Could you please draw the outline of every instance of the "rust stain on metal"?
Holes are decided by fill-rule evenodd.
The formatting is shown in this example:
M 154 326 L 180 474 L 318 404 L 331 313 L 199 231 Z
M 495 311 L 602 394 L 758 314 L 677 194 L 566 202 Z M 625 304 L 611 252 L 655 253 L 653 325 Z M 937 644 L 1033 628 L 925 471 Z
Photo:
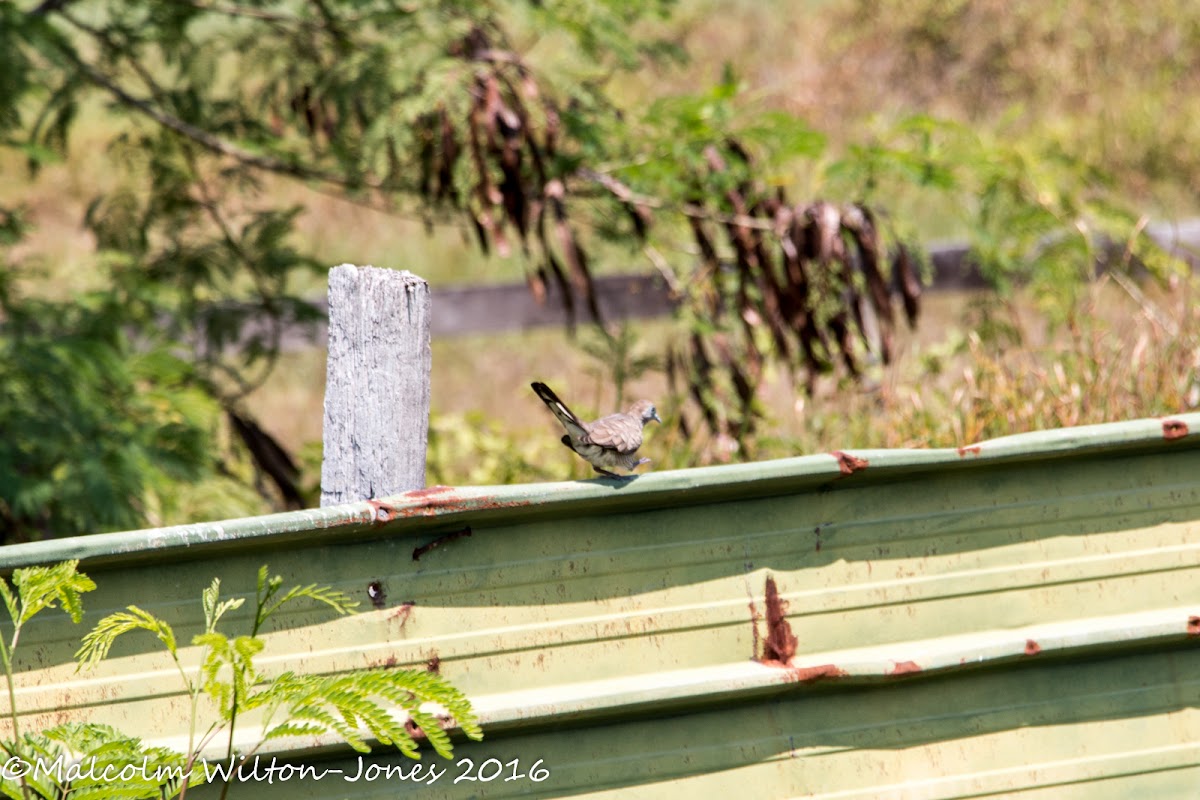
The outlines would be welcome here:
M 1200 616 L 1189 616 L 1187 623 L 1187 636 L 1200 636 Z
M 815 527 L 813 532 L 815 537 L 815 551 L 820 552 L 822 548 L 822 538 L 821 540 L 822 531 L 825 526 L 832 525 L 832 522 L 825 522 Z
M 405 498 L 414 500 L 427 498 L 431 496 L 453 491 L 453 487 L 442 485 L 437 485 L 433 486 L 409 491 L 402 494 Z
M 759 625 L 760 617 L 752 597 L 749 604 L 751 616 L 752 636 L 752 653 L 751 658 L 754 660 L 760 660 L 759 656 L 760 648 L 759 649 L 760 641 Z
M 839 469 L 843 475 L 850 475 L 859 470 L 864 469 L 869 465 L 868 460 L 840 451 L 834 451 L 830 454 L 837 460 Z
M 376 580 L 369 583 L 367 589 L 368 597 L 375 609 L 384 609 L 387 596 L 381 581 Z
M 396 667 L 399 662 L 397 656 L 393 654 L 389 656 L 381 661 L 368 661 L 368 667 L 379 669 L 391 669 Z
M 786 618 L 787 603 L 780 598 L 773 576 L 767 576 L 765 586 L 765 610 L 767 633 L 763 643 L 762 663 L 769 663 L 787 665 L 796 653 L 798 641 Z
M 472 529 L 468 526 L 460 530 L 445 534 L 430 542 L 414 549 L 412 556 L 414 561 L 419 561 L 421 557 L 430 551 L 446 543 L 457 539 L 472 536 Z
M 1039 654 L 1042 649 L 1038 643 L 1035 640 L 1029 639 L 1025 642 L 1024 653 L 1027 656 L 1034 656 Z
M 913 661 L 908 660 L 900 662 L 894 662 L 894 666 L 888 674 L 894 676 L 918 673 L 923 671 L 921 667 Z
M 970 446 L 965 446 L 957 448 L 957 451 L 960 457 L 965 457 L 968 455 L 977 456 L 981 454 L 981 445 L 972 445 Z
M 1189 432 L 1189 428 L 1184 421 L 1175 419 L 1167 419 L 1162 421 L 1163 436 L 1167 440 L 1175 440 L 1187 436 Z
M 830 663 L 806 667 L 797 667 L 789 668 L 789 672 L 797 682 L 807 683 L 825 679 L 844 677 L 847 673 L 842 669 Z
M 398 621 L 399 628 L 403 628 L 410 616 L 415 603 L 411 601 L 406 601 L 394 612 L 388 617 L 389 621 Z
M 398 509 L 394 506 L 375 499 L 367 501 L 373 510 L 372 517 L 372 522 L 377 523 L 385 523 L 395 519 L 398 514 Z
M 476 510 L 485 510 L 507 508 L 529 505 L 530 501 L 526 500 L 510 501 L 501 501 L 488 497 L 463 497 L 453 487 L 443 486 L 435 486 L 404 493 L 401 497 L 415 502 L 396 509 L 396 515 L 406 517 L 436 516 L 441 513 L 449 513 Z

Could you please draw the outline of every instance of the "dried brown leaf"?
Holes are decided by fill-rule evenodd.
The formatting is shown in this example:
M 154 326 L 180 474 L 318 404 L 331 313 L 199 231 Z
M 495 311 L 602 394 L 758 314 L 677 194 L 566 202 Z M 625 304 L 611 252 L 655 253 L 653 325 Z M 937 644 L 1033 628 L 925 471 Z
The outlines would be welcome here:
M 893 284 L 900 293 L 903 303 L 907 320 L 910 328 L 915 327 L 920 311 L 920 299 L 922 292 L 922 287 L 911 255 L 905 245 L 899 245 L 893 257 L 892 266 Z
M 819 201 L 808 206 L 804 212 L 810 224 L 807 232 L 810 257 L 823 265 L 840 257 L 844 248 L 840 235 L 840 213 L 834 204 L 823 201 Z
M 468 211 L 467 214 L 471 223 L 481 250 L 486 257 L 490 254 L 490 241 L 488 231 L 488 226 L 477 214 L 472 211 Z
M 527 272 L 527 284 L 532 295 L 535 301 L 538 305 L 544 305 L 547 293 L 546 280 L 546 268 L 544 264 L 535 270 Z
M 553 158 L 557 151 L 557 143 L 561 127 L 561 120 L 556 107 L 553 103 L 548 101 L 544 103 L 545 126 L 543 130 L 543 149 L 548 158 Z
M 559 179 L 552 179 L 547 185 L 545 190 L 546 200 L 551 210 L 561 249 L 572 274 L 572 278 L 577 288 L 582 292 L 592 318 L 597 324 L 603 322 L 585 252 L 579 243 L 568 219 L 564 202 L 565 188 Z
M 435 192 L 435 199 L 440 202 L 448 199 L 453 205 L 457 206 L 459 202 L 458 193 L 454 183 L 454 170 L 461 151 L 456 132 L 446 110 L 443 106 L 439 109 L 440 129 L 440 150 L 437 168 L 437 186 Z
M 836 342 L 846 369 L 855 379 L 861 375 L 854 356 L 853 340 L 847 323 L 845 311 L 839 311 L 831 317 L 828 323 L 829 328 Z
M 853 205 L 843 214 L 842 225 L 849 232 L 858 252 L 860 268 L 863 274 L 875 310 L 889 327 L 894 325 L 894 318 L 887 286 L 880 269 L 881 244 L 878 229 L 869 210 L 859 205 Z
M 427 203 L 431 200 L 433 180 L 435 171 L 435 154 L 434 135 L 432 129 L 432 119 L 428 114 L 415 121 L 415 132 L 418 143 L 417 151 L 418 165 L 418 193 Z M 394 145 L 394 141 L 388 138 L 386 152 L 389 166 L 387 182 L 391 183 L 399 178 L 402 167 Z
M 720 432 L 719 416 L 707 397 L 705 390 L 711 389 L 711 379 L 712 365 L 705 352 L 704 345 L 698 334 L 693 333 L 690 339 L 693 368 L 689 382 L 689 392 L 700 409 L 707 426 L 714 435 Z
M 549 248 L 545 248 L 546 261 L 551 271 L 562 298 L 563 307 L 568 321 L 568 333 L 573 337 L 576 329 L 576 312 L 574 292 L 568 279 L 558 260 Z

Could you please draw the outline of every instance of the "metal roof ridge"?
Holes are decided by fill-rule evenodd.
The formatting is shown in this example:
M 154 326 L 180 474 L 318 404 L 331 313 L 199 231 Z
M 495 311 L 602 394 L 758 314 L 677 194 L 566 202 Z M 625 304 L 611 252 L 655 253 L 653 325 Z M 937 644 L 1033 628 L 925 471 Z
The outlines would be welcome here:
M 522 511 L 527 514 L 573 506 L 617 512 L 639 507 L 688 503 L 687 492 L 703 491 L 707 501 L 774 494 L 827 485 L 850 477 L 855 480 L 970 464 L 986 465 L 1053 456 L 1080 456 L 1106 451 L 1126 451 L 1200 444 L 1200 412 L 1177 415 L 1021 433 L 956 448 L 924 449 L 859 449 L 797 456 L 774 460 L 651 472 L 621 480 L 605 479 L 468 487 L 434 486 L 376 500 L 237 519 L 37 541 L 0 547 L 0 571 L 75 558 L 98 561 L 168 552 L 176 556 L 192 547 L 230 547 L 282 545 L 300 538 L 383 535 L 379 529 L 397 530 L 424 519 L 412 528 L 426 529 L 460 519 Z

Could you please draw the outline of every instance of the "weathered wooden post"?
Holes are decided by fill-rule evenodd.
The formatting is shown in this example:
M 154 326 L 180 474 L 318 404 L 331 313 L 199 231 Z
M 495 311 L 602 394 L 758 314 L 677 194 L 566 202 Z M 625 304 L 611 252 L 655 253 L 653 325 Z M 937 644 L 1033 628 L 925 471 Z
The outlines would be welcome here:
M 395 494 L 424 487 L 430 392 L 431 349 L 430 340 L 430 297 L 427 282 L 410 272 L 342 264 L 329 273 L 329 326 L 327 380 L 325 393 L 321 506 L 326 506 Z

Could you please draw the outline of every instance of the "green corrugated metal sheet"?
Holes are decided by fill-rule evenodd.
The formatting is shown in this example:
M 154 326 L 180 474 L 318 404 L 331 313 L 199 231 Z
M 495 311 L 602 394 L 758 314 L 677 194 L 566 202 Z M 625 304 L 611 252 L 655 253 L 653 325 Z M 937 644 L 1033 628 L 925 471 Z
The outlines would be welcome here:
M 290 584 L 325 583 L 362 597 L 367 611 L 346 619 L 305 612 L 282 617 L 267 638 L 266 669 L 333 672 L 378 665 L 419 666 L 437 656 L 442 673 L 471 696 L 481 714 L 486 741 L 460 744 L 456 756 L 505 767 L 493 781 L 452 781 L 465 768 L 450 764 L 434 784 L 415 786 L 396 775 L 351 783 L 360 762 L 326 741 L 295 742 L 275 755 L 332 771 L 321 781 L 260 783 L 252 791 L 264 797 L 382 797 L 410 791 L 419 797 L 516 796 L 708 797 L 750 789 L 758 797 L 977 797 L 1017 792 L 1054 797 L 1197 796 L 1200 786 L 1200 447 L 1200 414 L 1013 436 L 962 450 L 868 451 L 645 475 L 621 484 L 600 481 L 480 488 L 436 487 L 383 501 L 236 521 L 36 543 L 0 549 L 3 569 L 76 557 L 100 587 L 86 597 L 87 624 L 134 601 L 170 621 L 184 642 L 200 628 L 199 591 L 218 575 L 225 590 L 251 589 L 258 566 L 266 562 Z M 178 744 L 187 710 L 173 666 L 148 640 L 123 639 L 100 669 L 79 677 L 70 660 L 85 627 L 39 616 L 24 633 L 18 703 L 42 722 L 101 720 L 148 739 Z M 789 663 L 761 663 L 771 616 L 782 611 L 798 646 Z M 514 758 L 523 773 L 540 758 L 547 780 L 511 779 Z M 386 605 L 373 610 L 365 595 L 371 582 L 383 583 Z M 378 751 L 367 764 L 414 766 Z M 415 562 L 413 550 L 447 537 Z

